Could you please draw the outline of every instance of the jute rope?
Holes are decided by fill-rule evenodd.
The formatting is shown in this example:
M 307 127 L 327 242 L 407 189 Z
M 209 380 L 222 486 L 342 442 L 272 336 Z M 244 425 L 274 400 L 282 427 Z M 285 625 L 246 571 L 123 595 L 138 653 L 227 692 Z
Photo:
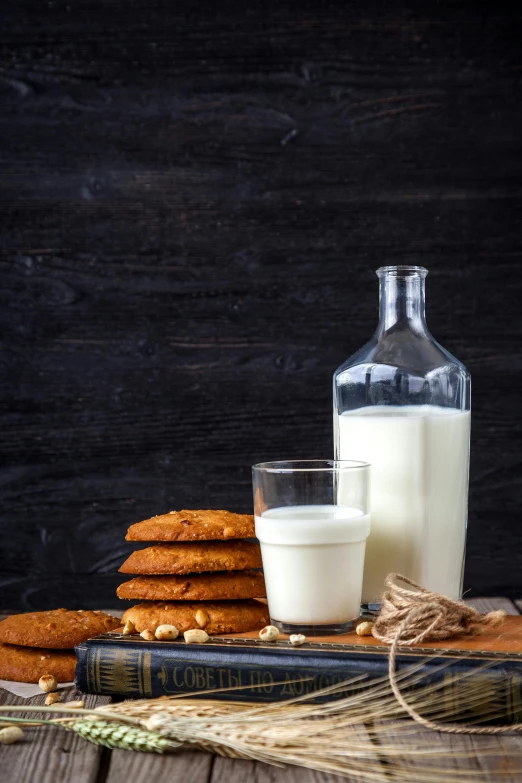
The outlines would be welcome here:
M 405 711 L 418 723 L 432 730 L 455 734 L 478 734 L 491 735 L 512 733 L 522 731 L 522 722 L 508 726 L 480 727 L 465 725 L 437 723 L 419 714 L 416 709 L 407 703 L 397 684 L 396 675 L 396 655 L 400 645 L 416 645 L 424 642 L 445 640 L 461 634 L 475 635 L 483 632 L 486 628 L 500 625 L 507 614 L 503 609 L 482 614 L 462 601 L 455 601 L 444 595 L 423 588 L 404 576 L 393 573 L 388 575 L 385 581 L 386 590 L 383 596 L 381 611 L 374 624 L 372 633 L 374 637 L 390 645 L 389 660 L 389 678 L 391 687 L 396 699 Z M 399 580 L 411 586 L 413 590 L 396 585 Z

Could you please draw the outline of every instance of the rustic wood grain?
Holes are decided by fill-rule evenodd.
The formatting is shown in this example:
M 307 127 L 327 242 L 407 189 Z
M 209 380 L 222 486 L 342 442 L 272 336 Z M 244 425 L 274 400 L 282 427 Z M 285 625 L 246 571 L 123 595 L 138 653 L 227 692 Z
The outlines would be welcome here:
M 94 783 L 97 779 L 102 753 L 102 748 L 85 741 L 76 734 L 57 727 L 44 726 L 24 729 L 25 736 L 20 742 L 13 745 L 0 745 L 0 780 L 5 781 L 24 781 L 24 783 L 57 783 L 57 781 L 80 783 Z M 62 701 L 69 701 L 83 697 L 87 708 L 108 703 L 110 698 L 82 694 L 74 688 L 62 690 Z M 25 704 L 44 704 L 45 694 L 24 700 L 0 688 L 0 705 Z M 48 717 L 42 713 L 31 713 L 22 717 Z
M 291 766 L 282 768 L 257 762 L 226 759 L 219 757 L 215 757 L 210 783 L 242 783 L 247 781 L 251 783 L 346 783 L 361 783 L 365 778 L 356 774 L 345 777 L 319 772 L 315 770 Z M 382 777 L 378 776 L 379 761 L 376 754 L 375 759 L 377 767 L 376 776 L 371 779 L 377 781 L 381 780 L 385 783 L 388 779 L 385 775 L 383 767 Z
M 270 8 L 255 2 L 175 4 L 149 0 L 38 3 L 24 0 L 5 4 L 0 35 L 0 324 L 1 500 L 0 583 L 4 605 L 23 608 L 108 605 L 117 583 L 116 569 L 129 553 L 123 534 L 130 523 L 173 508 L 209 506 L 251 510 L 250 464 L 263 459 L 331 455 L 331 375 L 337 366 L 368 339 L 376 323 L 377 288 L 373 270 L 383 263 L 422 263 L 428 267 L 428 321 L 435 336 L 469 366 L 473 379 L 472 465 L 466 586 L 476 594 L 518 595 L 522 559 L 521 504 L 522 388 L 520 235 L 522 136 L 521 6 L 499 2 L 444 1 L 433 6 L 398 1 L 280 3 Z
M 376 740 L 383 748 L 387 745 L 399 749 L 404 749 L 404 755 L 399 755 L 392 759 L 387 758 L 387 768 L 390 779 L 401 781 L 401 783 L 429 780 L 430 771 L 437 771 L 445 773 L 449 780 L 458 780 L 462 783 L 471 783 L 477 779 L 484 783 L 517 783 L 522 777 L 522 738 L 517 736 L 489 737 L 458 736 L 425 730 L 421 727 L 407 727 L 403 724 L 383 723 L 376 726 Z M 416 758 L 412 753 L 427 750 L 437 754 L 431 758 L 421 755 Z
M 213 759 L 211 754 L 200 752 L 184 752 L 161 755 L 133 752 L 121 750 L 112 750 L 110 757 L 110 764 L 107 776 L 106 783 L 160 783 L 174 783 L 178 781 L 186 781 L 192 783 L 209 783 Z

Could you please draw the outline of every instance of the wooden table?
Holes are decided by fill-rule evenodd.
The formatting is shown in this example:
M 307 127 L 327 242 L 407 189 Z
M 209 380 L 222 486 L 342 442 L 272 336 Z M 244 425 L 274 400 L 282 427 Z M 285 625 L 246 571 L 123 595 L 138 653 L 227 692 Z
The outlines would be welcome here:
M 0 783 L 142 783 L 248 783 L 340 783 L 347 779 L 295 767 L 281 769 L 254 762 L 226 759 L 200 752 L 181 752 L 162 756 L 118 750 L 112 751 L 92 745 L 76 735 L 57 728 L 26 728 L 24 741 L 11 746 L 0 746 Z M 502 773 L 501 781 L 522 781 L 521 772 L 511 772 L 515 756 L 518 769 L 522 769 L 522 737 L 457 737 L 429 732 L 420 728 L 413 739 L 409 736 L 409 747 L 417 739 L 442 744 L 456 754 L 454 759 L 444 759 L 444 768 L 466 780 L 466 772 L 477 774 L 482 773 L 478 780 L 499 782 L 498 772 Z M 522 600 L 513 602 L 503 598 L 486 598 L 469 601 L 481 611 L 504 607 L 510 614 L 519 614 L 522 610 Z M 43 704 L 44 694 L 25 701 L 0 689 L 0 704 Z M 63 699 L 84 698 L 88 707 L 108 703 L 107 697 L 85 696 L 71 688 Z M 399 781 L 396 776 L 391 777 L 383 759 L 382 764 L 382 781 Z M 472 752 L 472 757 L 465 760 L 456 753 L 464 747 Z M 423 763 L 419 762 L 419 783 L 424 779 Z M 497 755 L 484 755 L 485 748 L 499 750 Z M 348 780 L 362 782 L 362 778 L 355 775 Z M 376 760 L 380 757 L 376 746 Z

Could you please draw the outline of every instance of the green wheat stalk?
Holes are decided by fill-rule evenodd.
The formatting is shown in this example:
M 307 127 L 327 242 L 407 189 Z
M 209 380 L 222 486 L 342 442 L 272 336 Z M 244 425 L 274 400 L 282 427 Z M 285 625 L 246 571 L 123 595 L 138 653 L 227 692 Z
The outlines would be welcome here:
M 154 732 L 131 726 L 126 724 L 97 720 L 80 719 L 64 728 L 73 731 L 92 743 L 115 749 L 123 749 L 144 752 L 153 752 L 161 754 L 174 749 L 181 744 L 167 739 Z

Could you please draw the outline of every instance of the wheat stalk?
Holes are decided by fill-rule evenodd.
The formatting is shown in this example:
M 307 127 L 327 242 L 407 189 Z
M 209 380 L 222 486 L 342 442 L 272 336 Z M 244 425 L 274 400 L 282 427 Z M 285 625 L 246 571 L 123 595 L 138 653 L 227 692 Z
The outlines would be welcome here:
M 251 759 L 277 765 L 292 764 L 349 777 L 355 773 L 364 781 L 399 780 L 403 783 L 419 783 L 419 761 L 423 764 L 422 783 L 472 783 L 488 779 L 481 770 L 461 772 L 455 777 L 445 764 L 450 760 L 473 758 L 475 752 L 466 741 L 453 741 L 451 746 L 441 742 L 436 734 L 421 734 L 412 720 L 404 720 L 404 713 L 393 696 L 385 677 L 370 688 L 326 703 L 310 703 L 315 694 L 267 704 L 212 701 L 178 697 L 130 701 L 99 708 L 95 711 L 102 716 L 106 712 L 135 720 L 144 728 L 187 747 L 203 749 L 225 756 Z M 411 695 L 410 699 L 418 709 L 439 719 L 455 718 L 451 705 L 440 704 L 440 685 L 429 685 Z M 480 713 L 481 703 L 491 704 L 483 682 L 470 682 L 458 706 L 478 712 L 477 721 L 485 718 Z M 406 686 L 417 684 L 422 675 L 417 665 L 401 675 Z M 499 745 L 493 741 L 481 744 L 481 756 L 499 757 Z M 337 696 L 346 689 L 346 682 L 320 691 L 322 696 Z M 496 775 L 498 781 L 516 780 L 510 773 Z M 386 762 L 387 777 L 383 779 L 382 760 Z M 518 758 L 518 770 L 512 765 L 513 772 L 521 772 L 522 764 Z M 414 734 L 415 744 L 410 741 Z
M 355 775 L 364 783 L 375 783 L 392 780 L 410 783 L 474 783 L 494 779 L 500 783 L 522 779 L 522 758 L 509 751 L 508 744 L 482 738 L 480 756 L 502 760 L 504 773 L 469 769 L 456 774 L 447 766 L 449 760 L 475 758 L 475 748 L 464 738 L 453 738 L 451 745 L 442 741 L 436 732 L 420 731 L 395 700 L 385 676 L 368 688 L 364 678 L 356 678 L 308 695 L 281 702 L 261 703 L 214 701 L 176 697 L 127 701 L 88 710 L 71 709 L 65 704 L 46 708 L 36 705 L 24 707 L 0 707 L 0 711 L 64 713 L 55 722 L 92 742 L 109 747 L 161 753 L 184 747 L 206 750 L 224 756 L 256 760 L 280 766 L 291 764 L 348 777 Z M 491 687 L 495 688 L 500 718 L 505 695 L 497 682 L 488 686 L 487 680 L 468 680 L 466 690 L 459 693 L 458 704 L 446 703 L 440 698 L 445 688 L 437 683 L 408 693 L 408 701 L 424 714 L 439 720 L 454 719 L 458 710 L 468 710 L 477 724 L 485 719 L 483 704 L 491 708 Z M 413 666 L 398 675 L 404 689 L 420 684 L 422 663 Z M 311 702 L 317 695 L 338 697 L 331 701 L 319 703 Z M 457 683 L 467 680 L 463 674 Z M 346 697 L 347 688 L 353 691 Z

